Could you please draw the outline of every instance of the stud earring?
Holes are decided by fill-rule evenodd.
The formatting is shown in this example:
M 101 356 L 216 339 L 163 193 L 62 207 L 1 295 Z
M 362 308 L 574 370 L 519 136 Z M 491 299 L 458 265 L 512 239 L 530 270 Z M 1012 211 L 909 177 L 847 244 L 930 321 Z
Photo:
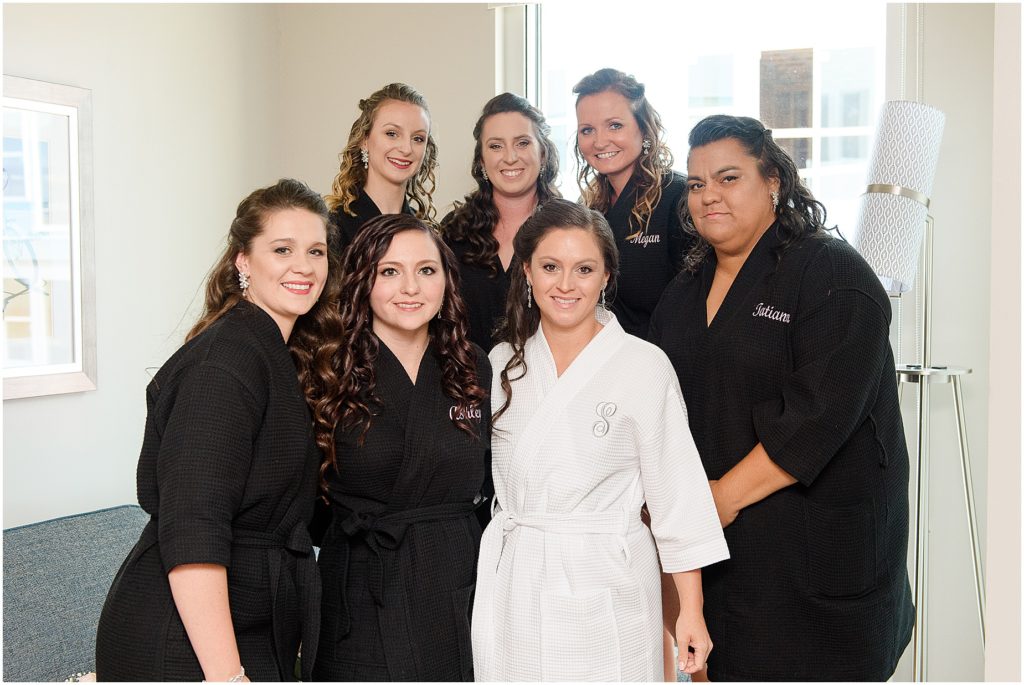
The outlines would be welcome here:
M 238 274 L 238 279 L 239 287 L 244 294 L 246 290 L 250 285 L 249 275 L 243 272 L 239 271 Z
M 533 298 L 532 291 L 532 286 L 528 281 L 527 286 L 527 307 L 532 309 L 532 302 Z
M 481 167 L 481 170 L 482 176 L 485 182 L 489 182 L 489 177 L 487 173 L 485 168 Z
M 361 147 L 360 152 L 361 161 L 364 169 L 368 168 L 369 155 L 367 149 Z
M 772 190 L 770 194 L 771 195 L 773 211 L 777 210 L 779 204 L 780 198 L 779 192 L 776 190 Z
M 606 298 L 606 287 L 603 287 L 601 292 L 600 305 L 603 309 L 607 309 Z
M 650 139 L 644 138 L 642 145 L 642 153 L 645 155 L 649 154 L 652 146 L 652 143 Z

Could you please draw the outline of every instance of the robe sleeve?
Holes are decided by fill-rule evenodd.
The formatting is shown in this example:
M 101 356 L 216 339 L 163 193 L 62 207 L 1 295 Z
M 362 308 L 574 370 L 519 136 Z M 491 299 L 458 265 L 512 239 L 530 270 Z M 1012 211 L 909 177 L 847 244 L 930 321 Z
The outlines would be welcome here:
M 165 570 L 187 563 L 207 563 L 230 566 L 233 520 L 241 506 L 256 439 L 262 423 L 262 406 L 232 372 L 210 363 L 200 363 L 182 379 L 163 431 L 157 462 L 157 486 L 159 494 L 158 535 Z
M 839 262 L 834 265 L 827 249 L 822 251 L 828 258 L 826 265 L 812 264 L 801 288 L 812 301 L 794 318 L 791 342 L 793 371 L 784 381 L 778 395 L 755 406 L 752 413 L 756 433 L 770 458 L 803 485 L 810 485 L 853 433 L 867 418 L 876 397 L 882 373 L 896 373 L 888 361 L 889 311 L 883 306 L 867 278 L 875 279 L 870 273 L 861 277 L 862 284 L 844 273 L 843 255 L 835 255 Z
M 664 358 L 662 389 L 651 394 L 650 405 L 638 425 L 638 443 L 641 479 L 663 570 L 667 573 L 685 572 L 728 558 L 729 554 L 706 476 L 688 427 L 685 405 L 671 364 Z

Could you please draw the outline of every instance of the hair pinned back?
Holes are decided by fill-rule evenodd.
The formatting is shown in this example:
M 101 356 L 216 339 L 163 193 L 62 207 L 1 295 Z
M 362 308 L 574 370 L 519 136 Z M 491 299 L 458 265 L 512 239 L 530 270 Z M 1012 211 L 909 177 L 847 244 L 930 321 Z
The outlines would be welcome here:
M 781 239 L 778 256 L 794 243 L 805 237 L 828 229 L 825 224 L 827 214 L 823 205 L 813 197 L 801 180 L 795 163 L 786 151 L 781 148 L 772 136 L 772 131 L 755 118 L 726 115 L 712 115 L 699 121 L 690 132 L 688 142 L 691 150 L 725 139 L 735 139 L 757 162 L 758 169 L 763 179 L 777 178 L 779 182 L 779 202 L 776 212 L 776 229 Z M 681 202 L 681 220 L 684 230 L 696 237 L 695 241 L 684 260 L 684 269 L 695 272 L 711 247 L 697 232 L 687 202 Z

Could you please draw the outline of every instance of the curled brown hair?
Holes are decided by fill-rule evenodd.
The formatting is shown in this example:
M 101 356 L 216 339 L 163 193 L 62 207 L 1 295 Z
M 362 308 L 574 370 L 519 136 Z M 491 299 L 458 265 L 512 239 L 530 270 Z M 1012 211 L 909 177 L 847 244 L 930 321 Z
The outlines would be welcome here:
M 541 206 L 521 227 L 514 238 L 514 255 L 509 268 L 510 282 L 504 317 L 495 336 L 496 341 L 509 343 L 513 354 L 500 374 L 500 384 L 506 398 L 500 409 L 492 415 L 493 423 L 510 407 L 512 394 L 511 382 L 522 378 L 527 372 L 525 357 L 525 342 L 538 331 L 540 320 L 539 307 L 526 306 L 529 296 L 524 266 L 529 263 L 540 241 L 552 230 L 578 228 L 592 234 L 601 252 L 608 278 L 607 287 L 610 297 L 614 291 L 618 270 L 618 253 L 613 232 L 604 216 L 597 211 L 564 199 L 554 199 Z M 522 372 L 514 378 L 510 378 L 510 372 L 521 367 Z
M 275 212 L 290 209 L 303 209 L 319 216 L 324 222 L 329 243 L 337 230 L 329 221 L 327 208 L 321 196 L 300 181 L 285 178 L 271 186 L 255 190 L 239 203 L 228 233 L 226 250 L 210 271 L 207 281 L 203 314 L 185 337 L 189 340 L 200 334 L 223 316 L 244 298 L 238 283 L 238 271 L 235 265 L 237 255 L 250 252 L 253 239 L 262 233 L 269 217 Z M 298 318 L 288 341 L 306 397 L 309 402 L 325 387 L 335 386 L 338 382 L 330 362 L 340 338 L 341 322 L 337 307 L 341 276 L 337 258 L 329 250 L 327 280 L 319 298 L 310 311 Z
M 542 204 L 560 195 L 555 182 L 559 168 L 559 159 L 557 147 L 551 139 L 551 129 L 541 112 L 520 96 L 506 92 L 496 96 L 486 103 L 473 129 L 475 144 L 471 169 L 471 175 L 479 187 L 465 197 L 464 203 L 457 203 L 450 217 L 440 228 L 446 240 L 465 240 L 470 245 L 463 258 L 464 262 L 491 270 L 492 277 L 498 276 L 498 266 L 495 260 L 499 247 L 492 231 L 500 219 L 493 200 L 493 186 L 483 176 L 482 135 L 485 122 L 492 116 L 503 113 L 519 113 L 531 122 L 535 138 L 541 149 L 541 169 L 536 183 L 537 203 Z
M 332 192 L 324 197 L 332 212 L 340 205 L 343 211 L 355 217 L 350 207 L 367 180 L 367 171 L 363 165 L 360 149 L 363 142 L 370 133 L 379 109 L 388 101 L 399 101 L 419 106 L 430 118 L 426 99 L 412 87 L 402 83 L 392 83 L 386 85 L 366 98 L 359 101 L 360 114 L 352 124 L 346 146 L 339 154 L 340 168 L 332 184 Z M 438 149 L 432 134 L 428 132 L 426 147 L 419 171 L 407 184 L 406 196 L 417 217 L 430 222 L 435 221 L 436 211 L 433 205 L 432 195 L 436 185 L 436 172 Z
M 665 131 L 659 115 L 645 96 L 645 86 L 632 76 L 611 68 L 603 68 L 580 80 L 573 88 L 573 93 L 577 95 L 576 106 L 583 97 L 609 91 L 615 92 L 626 98 L 644 139 L 651 141 L 651 149 L 640 156 L 636 163 L 634 172 L 638 193 L 637 201 L 632 209 L 632 215 L 639 229 L 645 232 L 651 215 L 661 199 L 663 176 L 672 172 L 673 156 L 665 140 Z M 612 188 L 609 180 L 591 167 L 580 151 L 577 134 L 575 146 L 575 154 L 579 167 L 577 178 L 584 205 L 606 214 L 611 207 Z
M 429 322 L 429 330 L 441 368 L 443 393 L 462 407 L 483 407 L 489 393 L 479 385 L 475 351 L 469 339 L 466 310 L 462 299 L 457 262 L 453 253 L 429 226 L 421 220 L 405 214 L 389 214 L 376 217 L 365 223 L 342 256 L 344 274 L 340 284 L 342 295 L 340 310 L 344 331 L 333 359 L 334 371 L 338 381 L 334 387 L 327 388 L 312 406 L 316 439 L 325 456 L 320 475 L 322 488 L 328 469 L 338 467 L 334 436 L 336 429 L 360 429 L 362 441 L 372 425 L 373 410 L 382 404 L 376 393 L 376 366 L 380 342 L 372 330 L 373 315 L 369 300 L 377 277 L 377 266 L 388 250 L 395 235 L 405 231 L 421 231 L 429 236 L 439 251 L 445 278 L 445 290 L 440 315 Z M 458 412 L 452 420 L 457 427 L 471 435 L 476 435 L 475 423 L 466 418 L 467 412 Z

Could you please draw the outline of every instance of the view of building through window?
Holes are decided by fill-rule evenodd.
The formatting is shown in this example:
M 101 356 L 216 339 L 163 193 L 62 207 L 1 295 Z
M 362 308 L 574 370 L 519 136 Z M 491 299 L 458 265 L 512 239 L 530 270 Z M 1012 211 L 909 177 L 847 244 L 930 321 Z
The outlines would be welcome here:
M 771 3 L 670 3 L 635 0 L 625 4 L 594 0 L 584 3 L 545 2 L 540 9 L 540 106 L 552 127 L 562 159 L 560 186 L 564 197 L 579 198 L 573 149 L 576 129 L 573 86 L 581 77 L 607 66 L 632 74 L 646 86 L 648 98 L 664 120 L 677 171 L 686 172 L 687 133 L 700 118 L 719 113 L 757 117 L 773 130 L 774 138 L 793 156 L 807 185 L 829 212 L 829 225 L 837 225 L 849 240 L 856 220 L 859 195 L 863 192 L 872 131 L 884 98 L 885 38 L 885 4 L 876 0 L 843 4 L 781 0 Z

